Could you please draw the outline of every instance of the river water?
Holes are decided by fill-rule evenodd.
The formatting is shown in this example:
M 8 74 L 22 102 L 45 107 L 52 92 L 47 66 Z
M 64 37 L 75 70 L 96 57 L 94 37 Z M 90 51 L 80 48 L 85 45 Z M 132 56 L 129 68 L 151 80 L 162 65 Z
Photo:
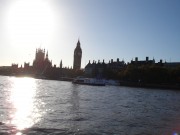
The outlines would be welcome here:
M 177 135 L 180 131 L 180 91 L 137 88 L 124 87 L 120 86 L 90 86 L 73 84 L 70 82 L 46 80 L 27 78 L 26 77 L 22 78 L 0 76 L 0 134 L 7 135 L 47 135 L 123 135 Z

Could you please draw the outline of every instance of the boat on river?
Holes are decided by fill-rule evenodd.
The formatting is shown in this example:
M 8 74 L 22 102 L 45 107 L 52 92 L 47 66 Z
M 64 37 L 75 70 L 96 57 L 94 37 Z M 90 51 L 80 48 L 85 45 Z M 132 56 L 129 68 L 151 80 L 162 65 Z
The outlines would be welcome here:
M 89 85 L 96 86 L 105 86 L 106 82 L 105 81 L 101 79 L 91 78 L 78 77 L 76 78 L 72 81 L 72 83 L 77 84 Z
M 120 82 L 117 80 L 106 80 L 106 85 L 119 86 L 120 86 Z

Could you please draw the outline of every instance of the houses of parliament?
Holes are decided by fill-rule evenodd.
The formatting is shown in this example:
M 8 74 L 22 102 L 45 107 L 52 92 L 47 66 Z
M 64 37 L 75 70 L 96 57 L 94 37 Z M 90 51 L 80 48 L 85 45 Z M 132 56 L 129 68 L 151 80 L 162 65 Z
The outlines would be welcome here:
M 49 68 L 53 67 L 52 65 L 52 61 L 49 60 L 48 55 L 48 50 L 45 55 L 45 48 L 44 50 L 40 48 L 38 48 L 37 50 L 36 48 L 35 60 L 33 62 L 33 67 L 35 70 L 42 71 L 47 69 L 45 68 Z M 80 44 L 80 41 L 78 40 L 76 48 L 74 50 L 74 55 L 73 66 L 73 70 L 80 70 L 81 68 L 82 51 Z M 63 68 L 62 65 L 62 59 L 60 62 L 60 66 L 58 67 Z M 28 65 L 29 64 L 25 63 L 24 67 L 27 67 Z M 56 65 L 54 65 L 54 68 L 56 68 Z
M 73 61 L 73 68 L 71 68 L 63 67 L 63 63 L 61 59 L 59 67 L 56 67 L 56 65 L 52 65 L 52 61 L 49 58 L 48 51 L 44 49 L 40 48 L 37 48 L 35 52 L 35 58 L 31 67 L 30 63 L 28 63 L 24 62 L 24 66 L 21 65 L 19 68 L 18 64 L 12 64 L 11 66 L 1 67 L 0 68 L 0 74 L 3 75 L 23 76 L 31 76 L 37 78 L 43 78 L 54 79 L 58 79 L 64 77 L 73 77 L 77 75 L 75 74 L 82 72 L 81 67 L 82 51 L 80 41 L 78 40 L 77 44 L 74 50 Z

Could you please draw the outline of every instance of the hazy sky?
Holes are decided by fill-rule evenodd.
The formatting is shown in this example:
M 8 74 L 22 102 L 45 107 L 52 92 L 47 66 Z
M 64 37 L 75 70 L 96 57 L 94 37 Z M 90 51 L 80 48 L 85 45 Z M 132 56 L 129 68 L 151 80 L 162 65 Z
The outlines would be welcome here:
M 147 55 L 151 59 L 155 58 L 156 62 L 157 62 L 161 59 L 168 61 L 180 61 L 180 0 L 0 0 L 0 66 L 7 65 L 11 65 L 11 63 L 17 63 L 20 65 L 26 62 L 30 62 L 31 66 L 35 56 L 35 52 L 36 48 L 41 47 L 48 50 L 50 60 L 58 66 L 62 58 L 63 66 L 67 66 L 71 67 L 73 64 L 73 54 L 79 37 L 82 50 L 82 68 L 91 60 L 101 61 L 104 59 L 106 63 L 111 59 L 118 59 L 128 62 L 137 57 L 143 61 Z

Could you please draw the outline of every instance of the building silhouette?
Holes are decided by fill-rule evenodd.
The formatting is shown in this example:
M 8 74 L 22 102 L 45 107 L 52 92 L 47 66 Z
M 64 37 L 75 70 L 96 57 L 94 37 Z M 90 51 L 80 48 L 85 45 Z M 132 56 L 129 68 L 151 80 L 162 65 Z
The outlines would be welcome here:
M 60 62 L 60 67 L 62 70 L 63 65 L 62 64 L 62 59 Z
M 74 55 L 73 68 L 75 70 L 80 70 L 81 66 L 82 50 L 80 46 L 80 42 L 78 39 L 77 45 L 74 51 Z
M 125 68 L 126 66 L 126 64 L 123 59 L 121 62 L 118 57 L 117 60 L 118 61 L 113 61 L 113 59 L 110 59 L 112 60 L 108 62 L 110 63 L 105 63 L 103 59 L 103 63 L 102 61 L 101 63 L 99 59 L 97 63 L 95 63 L 97 62 L 93 60 L 92 64 L 89 60 L 89 62 L 85 67 L 85 75 L 88 76 L 93 77 L 100 76 L 104 77 L 108 71 L 118 72 Z
M 150 65 L 155 64 L 155 62 L 154 58 L 151 60 L 149 60 L 149 57 L 146 57 L 146 60 L 138 60 L 138 57 L 135 57 L 135 61 L 133 61 L 132 59 L 130 64 L 138 66 L 146 65 Z
M 33 62 L 33 68 L 37 71 L 42 71 L 42 72 L 46 69 L 52 67 L 52 62 L 49 60 L 48 55 L 48 50 L 46 54 L 45 53 L 45 48 L 44 50 L 40 48 L 38 48 L 37 50 L 36 48 L 35 60 Z

